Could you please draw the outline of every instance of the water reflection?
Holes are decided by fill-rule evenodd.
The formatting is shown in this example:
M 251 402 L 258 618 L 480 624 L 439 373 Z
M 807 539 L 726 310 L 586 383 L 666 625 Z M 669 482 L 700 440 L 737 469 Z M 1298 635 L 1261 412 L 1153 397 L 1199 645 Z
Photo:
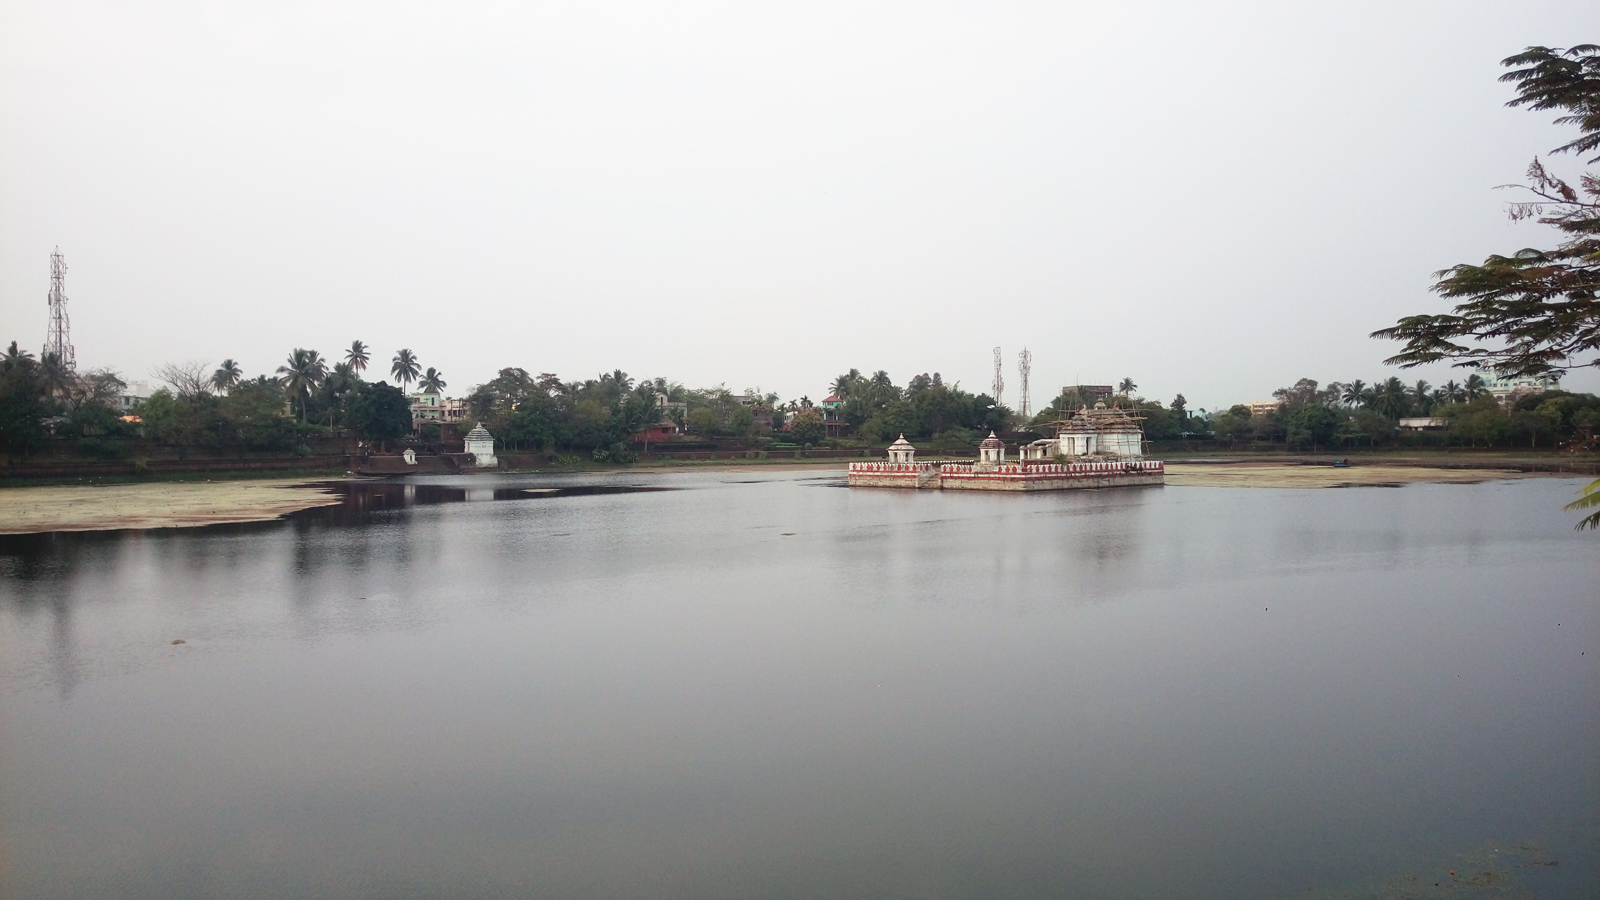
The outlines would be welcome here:
M 444 478 L 358 485 L 341 505 L 259 525 L 8 540 L 0 562 L 0 896 L 736 896 L 1255 897 L 1336 895 L 1348 885 L 1385 885 L 1492 837 L 1536 841 L 1562 864 L 1517 877 L 1540 896 L 1574 895 L 1597 880 L 1594 771 L 1600 738 L 1592 541 L 1556 514 L 1572 482 L 1431 486 L 1375 491 L 1156 489 L 1023 496 L 826 489 L 802 476 L 661 476 L 642 478 Z

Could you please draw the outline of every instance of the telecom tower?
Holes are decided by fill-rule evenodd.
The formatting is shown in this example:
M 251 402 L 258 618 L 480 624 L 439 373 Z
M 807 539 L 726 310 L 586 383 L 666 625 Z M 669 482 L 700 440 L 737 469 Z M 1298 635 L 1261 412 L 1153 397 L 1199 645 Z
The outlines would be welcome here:
M 51 288 L 47 299 L 50 316 L 46 340 L 42 357 L 53 355 L 67 371 L 75 371 L 75 352 L 70 339 L 70 323 L 66 308 L 67 298 L 64 292 L 64 275 L 66 268 L 58 246 L 51 255 Z
M 993 379 L 991 397 L 996 406 L 1000 405 L 1003 391 L 1005 385 L 1002 374 L 1003 362 L 1001 347 L 994 347 L 993 352 Z
M 1019 403 L 1019 413 L 1025 421 L 1030 415 L 1029 379 L 1031 370 L 1031 352 L 1025 347 L 1019 355 L 1019 369 L 1021 380 Z

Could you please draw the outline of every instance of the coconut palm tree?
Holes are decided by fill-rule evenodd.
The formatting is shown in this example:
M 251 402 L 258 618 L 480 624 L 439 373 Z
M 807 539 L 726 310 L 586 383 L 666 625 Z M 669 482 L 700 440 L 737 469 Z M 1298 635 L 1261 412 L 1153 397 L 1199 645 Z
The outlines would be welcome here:
M 39 364 L 46 386 L 52 396 L 61 397 L 67 396 L 75 379 L 75 374 L 71 367 L 65 364 L 58 355 L 52 352 L 41 353 Z
M 1408 398 L 1409 392 L 1406 386 L 1396 377 L 1392 376 L 1374 389 L 1373 409 L 1392 418 L 1397 418 L 1405 414 L 1409 405 Z
M 397 352 L 392 361 L 391 374 L 395 379 L 401 383 L 403 389 L 408 389 L 410 383 L 416 380 L 420 369 L 416 355 L 411 350 L 403 348 Z
M 1367 397 L 1368 386 L 1363 380 L 1357 379 L 1345 385 L 1342 392 L 1341 397 L 1344 404 L 1351 407 L 1362 405 Z
M 1464 393 L 1467 400 L 1474 400 L 1488 392 L 1488 382 L 1478 374 L 1474 373 L 1467 378 L 1464 385 Z
M 291 399 L 298 398 L 301 404 L 302 422 L 306 418 L 306 402 L 311 392 L 327 377 L 328 369 L 326 362 L 316 350 L 296 348 L 292 352 L 285 365 L 278 367 L 277 372 L 282 376 L 280 382 Z
M 440 393 L 447 385 L 442 376 L 435 368 L 429 367 L 419 380 L 419 387 L 423 393 Z
M 1465 397 L 1465 391 L 1463 387 L 1452 379 L 1446 383 L 1441 389 L 1443 398 L 1446 402 L 1454 403 L 1461 402 Z
M 336 412 L 348 415 L 350 403 L 354 398 L 362 381 L 350 362 L 339 362 L 334 365 L 322 382 L 322 390 L 327 398 L 331 400 L 328 411 L 328 426 L 332 427 Z
M 1432 398 L 1432 385 L 1425 380 L 1420 379 L 1413 385 L 1407 389 L 1413 401 L 1413 408 L 1419 414 L 1426 415 L 1431 408 Z
M 859 369 L 851 368 L 848 372 L 835 378 L 830 387 L 831 393 L 842 400 L 847 397 L 855 386 L 864 379 Z
M 331 396 L 338 398 L 344 396 L 357 387 L 360 381 L 353 364 L 346 362 L 341 362 L 334 365 L 326 377 L 323 384 Z
M 242 379 L 242 370 L 236 361 L 230 358 L 223 360 L 211 377 L 211 384 L 219 391 L 225 391 L 230 389 Z
M 357 375 L 365 371 L 370 359 L 369 348 L 361 341 L 355 340 L 345 354 L 345 361 Z
M 1139 388 L 1131 377 L 1125 377 L 1119 384 L 1118 389 L 1118 393 L 1124 396 L 1132 397 L 1135 391 Z
M 34 362 L 32 353 L 20 349 L 16 341 L 12 341 L 9 347 L 5 352 L 3 358 L 0 358 L 0 373 L 7 372 L 19 366 Z

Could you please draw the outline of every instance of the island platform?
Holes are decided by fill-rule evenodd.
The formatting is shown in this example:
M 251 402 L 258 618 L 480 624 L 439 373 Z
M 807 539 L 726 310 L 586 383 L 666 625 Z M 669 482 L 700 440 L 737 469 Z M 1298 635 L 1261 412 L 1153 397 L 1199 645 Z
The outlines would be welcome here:
M 1005 444 L 992 433 L 979 446 L 979 459 L 974 462 L 927 463 L 915 461 L 915 449 L 902 435 L 889 449 L 887 462 L 851 462 L 848 468 L 849 486 L 924 489 L 1012 491 L 1046 491 L 1164 484 L 1164 462 L 1143 458 L 1142 430 L 1137 416 L 1099 404 L 1095 410 L 1084 408 L 1071 418 L 1056 423 L 1056 436 L 1020 446 L 1020 460 L 1007 463 Z

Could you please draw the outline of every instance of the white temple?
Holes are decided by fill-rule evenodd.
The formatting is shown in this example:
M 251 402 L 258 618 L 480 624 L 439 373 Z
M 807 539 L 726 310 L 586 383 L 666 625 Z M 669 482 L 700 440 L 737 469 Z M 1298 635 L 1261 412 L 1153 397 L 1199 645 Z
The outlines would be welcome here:
M 1142 458 L 1143 433 L 1139 423 L 1141 417 L 1115 406 L 1108 409 L 1102 401 L 1092 409 L 1085 406 L 1072 418 L 1059 424 L 1056 437 L 1039 440 L 1020 448 L 1021 458 L 1027 460 L 1047 460 L 1058 456 L 1070 459 L 1089 457 Z
M 475 467 L 498 467 L 498 461 L 494 454 L 494 439 L 492 435 L 480 422 L 465 436 L 465 452 L 472 455 Z
M 1005 443 L 992 432 L 978 445 L 978 459 L 971 462 L 917 462 L 914 448 L 902 435 L 888 448 L 886 461 L 851 462 L 848 467 L 849 486 L 924 489 L 1010 491 L 1038 491 L 1164 484 L 1164 462 L 1142 458 L 1142 433 L 1137 415 L 1129 415 L 1118 409 L 1106 410 L 1102 403 L 1096 411 L 1082 410 L 1077 418 L 1058 424 L 1058 437 L 1022 445 L 1019 460 L 1007 463 Z
M 1006 452 L 1004 444 L 991 429 L 990 435 L 978 445 L 979 458 L 973 471 L 993 471 L 1005 462 Z

